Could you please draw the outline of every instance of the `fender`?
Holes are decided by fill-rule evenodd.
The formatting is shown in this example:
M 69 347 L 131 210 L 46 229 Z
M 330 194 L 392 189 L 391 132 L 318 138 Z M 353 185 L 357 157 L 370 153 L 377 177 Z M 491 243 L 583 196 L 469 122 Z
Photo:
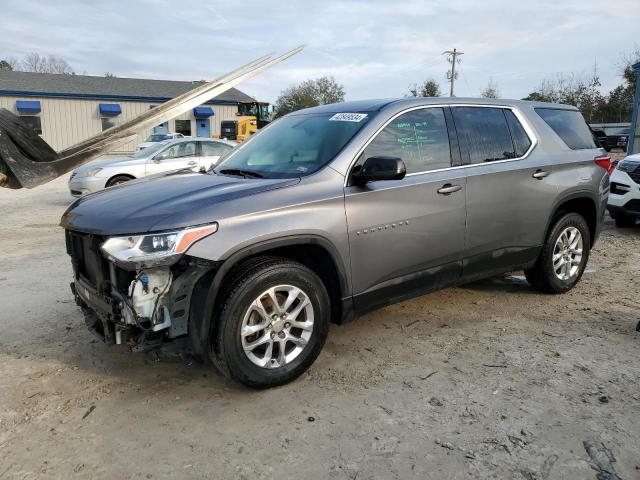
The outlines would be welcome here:
M 549 216 L 542 241 L 543 244 L 547 236 L 558 209 L 562 204 L 568 201 L 578 199 L 582 199 L 586 198 L 592 201 L 595 209 L 596 209 L 596 235 L 591 240 L 591 248 L 594 244 L 600 229 L 599 204 L 599 200 L 592 190 L 584 189 L 580 190 L 575 190 L 558 198 L 554 203 L 552 209 L 553 214 Z
M 327 238 L 317 235 L 303 235 L 287 236 L 259 242 L 245 247 L 235 252 L 228 257 L 220 261 L 206 292 L 203 309 L 192 309 L 193 312 L 200 312 L 191 322 L 191 328 L 195 328 L 197 337 L 206 352 L 208 349 L 207 342 L 212 326 L 211 322 L 215 306 L 215 301 L 223 280 L 232 268 L 237 265 L 243 260 L 259 253 L 282 247 L 301 245 L 317 245 L 327 249 L 336 267 L 340 284 L 340 290 L 342 299 L 351 299 L 351 291 L 350 276 L 335 246 Z
M 350 295 L 351 289 L 349 276 L 342 260 L 335 246 L 327 239 L 319 235 L 307 234 L 292 235 L 259 242 L 245 247 L 235 252 L 228 257 L 222 259 L 222 265 L 217 272 L 214 281 L 214 287 L 219 288 L 223 278 L 229 271 L 234 266 L 244 259 L 262 252 L 282 247 L 298 245 L 317 245 L 326 249 L 332 258 L 337 268 L 340 285 L 340 290 L 343 297 Z
M 107 178 L 105 182 L 105 186 L 114 178 L 118 176 L 123 176 L 130 177 L 131 180 L 135 180 L 139 178 L 130 173 L 125 173 L 116 173 Z M 140 178 L 144 178 L 145 177 L 140 177 Z

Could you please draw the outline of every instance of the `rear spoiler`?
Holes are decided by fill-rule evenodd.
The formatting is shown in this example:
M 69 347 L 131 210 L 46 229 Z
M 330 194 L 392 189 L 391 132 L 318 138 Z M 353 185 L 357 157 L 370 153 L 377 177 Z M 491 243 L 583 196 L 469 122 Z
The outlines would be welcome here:
M 6 109 L 0 109 L 0 187 L 16 189 L 23 188 L 32 188 L 52 180 L 93 159 L 111 150 L 116 146 L 129 140 L 140 131 L 163 123 L 194 108 L 246 80 L 257 75 L 268 68 L 300 52 L 304 47 L 300 46 L 279 56 L 266 55 L 236 69 L 211 81 L 205 83 L 142 114 L 131 120 L 108 129 L 101 133 L 61 151 L 57 152 L 16 116 Z

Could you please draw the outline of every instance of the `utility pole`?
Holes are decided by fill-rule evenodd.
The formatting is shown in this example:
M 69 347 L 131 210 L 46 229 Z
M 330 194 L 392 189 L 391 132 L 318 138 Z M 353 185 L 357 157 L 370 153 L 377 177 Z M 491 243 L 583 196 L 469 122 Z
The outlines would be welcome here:
M 443 56 L 445 53 L 447 56 L 447 60 L 451 65 L 451 70 L 447 73 L 447 77 L 450 83 L 450 97 L 454 97 L 454 83 L 457 78 L 457 73 L 455 70 L 455 65 L 461 61 L 458 57 L 464 54 L 464 52 L 459 51 L 455 48 L 451 51 L 447 51 L 443 52 Z

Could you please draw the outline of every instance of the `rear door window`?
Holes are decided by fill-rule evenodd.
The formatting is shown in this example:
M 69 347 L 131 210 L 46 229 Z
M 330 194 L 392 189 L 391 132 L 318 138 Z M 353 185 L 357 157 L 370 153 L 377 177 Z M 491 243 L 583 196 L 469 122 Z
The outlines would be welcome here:
M 511 134 L 503 109 L 487 107 L 451 107 L 458 137 L 467 153 L 468 163 L 473 164 L 509 159 L 517 157 L 516 150 L 512 141 Z
M 591 132 L 584 119 L 579 111 L 555 108 L 535 108 L 536 113 L 545 121 L 564 142 L 570 149 L 591 149 L 596 148 Z
M 375 156 L 391 156 L 401 158 L 405 163 L 407 174 L 423 172 L 451 167 L 451 155 L 447 127 L 443 108 L 424 108 L 405 113 L 392 120 L 373 140 L 366 148 L 363 154 L 364 159 Z
M 206 157 L 213 156 L 221 156 L 225 154 L 233 148 L 228 145 L 222 143 L 216 142 L 202 142 L 202 156 Z

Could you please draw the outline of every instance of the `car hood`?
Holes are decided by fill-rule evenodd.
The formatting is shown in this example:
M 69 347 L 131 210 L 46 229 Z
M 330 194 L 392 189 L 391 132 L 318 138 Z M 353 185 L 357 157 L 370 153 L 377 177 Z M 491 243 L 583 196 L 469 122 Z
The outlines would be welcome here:
M 178 171 L 137 180 L 96 192 L 76 200 L 63 215 L 60 225 L 67 229 L 100 235 L 122 235 L 158 231 L 160 224 L 162 230 L 182 228 L 216 221 L 215 214 L 216 210 L 215 205 L 235 199 L 297 184 L 301 179 L 248 179 L 228 176 Z

